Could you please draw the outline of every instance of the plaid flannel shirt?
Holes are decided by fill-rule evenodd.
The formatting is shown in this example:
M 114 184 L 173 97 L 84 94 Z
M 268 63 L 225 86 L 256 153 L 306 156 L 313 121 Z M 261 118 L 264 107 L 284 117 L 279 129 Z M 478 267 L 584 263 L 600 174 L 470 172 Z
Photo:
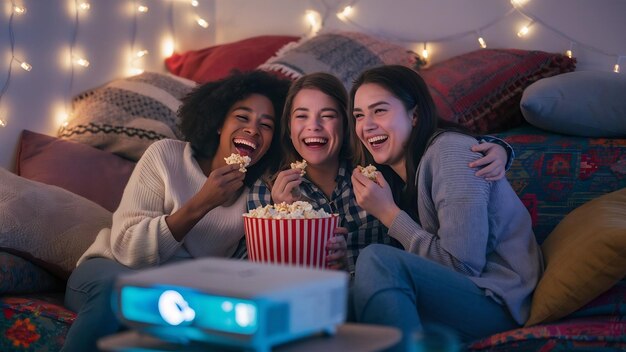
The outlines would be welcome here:
M 347 228 L 348 272 L 353 273 L 360 250 L 372 243 L 380 243 L 389 244 L 402 248 L 396 240 L 387 235 L 387 228 L 377 219 L 367 213 L 357 205 L 351 182 L 351 171 L 347 169 L 348 164 L 345 160 L 340 165 L 336 179 L 336 187 L 333 192 L 330 201 L 319 188 L 306 177 L 300 185 L 300 191 L 302 195 L 302 199 L 312 204 L 315 209 L 323 208 L 326 212 L 339 214 L 340 220 L 340 226 Z M 261 180 L 257 180 L 251 189 L 248 198 L 248 209 L 254 209 L 258 207 L 273 204 L 271 197 L 271 192 L 267 185 Z

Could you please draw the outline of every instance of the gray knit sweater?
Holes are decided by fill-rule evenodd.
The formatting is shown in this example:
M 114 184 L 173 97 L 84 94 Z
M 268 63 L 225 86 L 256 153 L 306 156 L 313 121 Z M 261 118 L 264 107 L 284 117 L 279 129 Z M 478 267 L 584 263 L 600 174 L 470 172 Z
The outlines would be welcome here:
M 173 140 L 162 140 L 154 143 L 148 148 L 137 164 L 124 191 L 120 205 L 113 215 L 112 228 L 101 230 L 95 241 L 82 256 L 78 263 L 92 257 L 103 257 L 115 260 L 131 268 L 139 268 L 159 265 L 179 257 L 196 257 L 213 256 L 228 257 L 234 253 L 240 240 L 245 235 L 242 215 L 246 210 L 247 189 L 231 206 L 220 206 L 211 210 L 191 229 L 182 242 L 178 242 L 173 236 L 165 220 L 166 216 L 173 213 L 199 191 L 207 179 L 192 154 L 192 149 L 189 143 Z
M 533 233 L 528 212 L 506 179 L 490 182 L 474 175 L 477 170 L 467 167 L 468 163 L 483 156 L 471 151 L 470 147 L 478 142 L 473 138 L 456 132 L 446 132 L 438 135 L 432 140 L 419 165 L 416 176 L 417 182 L 419 224 L 403 211 L 395 218 L 389 230 L 389 235 L 401 242 L 407 251 L 426 257 L 467 275 L 478 286 L 485 289 L 485 294 L 506 305 L 514 319 L 520 324 L 524 323 L 529 315 L 531 295 L 543 271 L 543 259 Z

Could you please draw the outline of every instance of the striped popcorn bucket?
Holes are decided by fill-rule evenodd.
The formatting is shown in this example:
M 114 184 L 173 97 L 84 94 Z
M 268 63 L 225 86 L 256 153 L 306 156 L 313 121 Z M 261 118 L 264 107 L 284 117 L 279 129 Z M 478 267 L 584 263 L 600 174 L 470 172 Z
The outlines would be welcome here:
M 333 234 L 338 222 L 337 214 L 327 218 L 305 219 L 277 219 L 255 218 L 244 216 L 245 233 L 248 255 L 251 261 L 277 263 L 318 268 L 322 269 L 326 268 L 326 242 Z

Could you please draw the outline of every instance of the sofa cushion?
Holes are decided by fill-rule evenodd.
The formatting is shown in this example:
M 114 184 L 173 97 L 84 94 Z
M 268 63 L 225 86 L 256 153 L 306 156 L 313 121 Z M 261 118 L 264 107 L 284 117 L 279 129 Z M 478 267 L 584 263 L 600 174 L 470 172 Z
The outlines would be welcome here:
M 170 73 L 201 83 L 218 80 L 227 76 L 234 70 L 243 72 L 253 70 L 270 58 L 285 44 L 298 40 L 296 36 L 272 35 L 263 35 L 201 49 L 188 51 L 182 54 L 174 54 L 165 60 L 165 64 Z
M 0 295 L 30 293 L 48 291 L 62 291 L 64 288 L 64 283 L 40 267 L 25 259 L 12 254 L 0 251 Z
M 559 54 L 536 51 L 509 49 L 482 49 L 460 55 L 435 64 L 428 68 L 422 69 L 420 73 L 429 87 L 439 113 L 446 120 L 456 122 L 477 133 L 490 133 L 502 131 L 518 126 L 524 121 L 519 106 L 524 89 L 539 79 L 575 70 L 575 60 Z
M 61 188 L 25 179 L 0 167 L 0 249 L 20 256 L 36 263 L 62 279 L 66 279 L 75 266 L 78 259 L 94 240 L 100 230 L 111 225 L 112 213 L 98 205 L 82 197 Z
M 593 200 L 574 210 L 563 219 L 541 246 L 546 267 L 545 271 L 536 288 L 533 296 L 530 316 L 526 324 L 530 325 L 559 319 L 577 310 L 614 285 L 626 275 L 626 187 Z
M 532 84 L 525 90 L 521 100 L 521 109 L 525 119 L 533 125 L 553 132 L 588 137 L 626 137 L 626 100 L 624 96 L 626 89 L 626 76 L 604 71 L 577 71 L 542 79 Z
M 507 173 L 507 179 L 529 211 L 533 222 L 533 229 L 538 242 L 542 243 L 559 222 L 571 211 L 589 201 L 616 190 L 626 187 L 626 139 L 587 138 L 550 133 L 532 126 L 525 126 L 495 135 L 509 142 L 516 152 L 516 157 Z
M 63 307 L 63 298 L 59 295 L 36 294 L 38 295 L 8 296 L 0 297 L 0 311 L 2 315 L 0 322 L 0 351 L 59 351 L 64 343 L 67 332 L 76 317 L 74 313 Z
M 353 82 L 361 72 L 368 68 L 385 64 L 398 64 L 413 67 L 418 61 L 417 55 L 403 47 L 363 33 L 338 31 L 333 31 L 310 37 L 304 37 L 299 42 L 287 44 L 274 56 L 258 68 L 267 70 L 279 72 L 293 79 L 297 79 L 303 75 L 316 72 L 326 72 L 334 75 L 342 81 L 346 89 L 350 88 Z
M 135 76 L 114 80 L 100 87 L 86 91 L 74 97 L 69 122 L 59 130 L 58 137 L 87 144 L 100 149 L 117 154 L 133 161 L 137 161 L 149 145 L 155 141 L 165 138 L 180 139 L 182 136 L 177 127 L 176 114 L 182 98 L 196 86 L 194 82 L 174 75 L 149 72 L 145 72 Z
M 21 137 L 17 159 L 17 174 L 28 179 L 60 187 L 91 200 L 110 211 L 114 211 L 119 203 L 126 184 L 133 170 L 135 163 L 111 153 L 103 151 L 85 144 L 65 140 L 30 131 L 24 130 Z

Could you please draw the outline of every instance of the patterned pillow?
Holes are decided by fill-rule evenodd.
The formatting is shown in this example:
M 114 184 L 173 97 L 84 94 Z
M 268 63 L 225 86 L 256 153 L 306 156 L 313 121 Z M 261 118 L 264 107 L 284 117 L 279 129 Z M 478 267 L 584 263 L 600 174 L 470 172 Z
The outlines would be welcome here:
M 19 294 L 58 290 L 62 290 L 63 286 L 62 282 L 57 278 L 38 266 L 27 260 L 9 253 L 0 251 L 0 294 Z
M 315 72 L 326 72 L 334 75 L 342 81 L 346 89 L 350 88 L 354 80 L 365 69 L 386 64 L 399 64 L 412 67 L 419 61 L 417 55 L 402 47 L 363 33 L 338 31 L 321 34 L 311 38 L 303 38 L 298 42 L 286 44 L 277 54 L 258 68 L 267 70 L 279 72 L 293 79 L 297 79 L 303 75 Z
M 457 56 L 435 64 L 426 69 L 422 69 L 420 73 L 429 87 L 439 113 L 446 120 L 457 122 L 475 132 L 483 134 L 503 131 L 521 124 L 524 120 L 519 105 L 524 89 L 532 83 L 542 78 L 574 70 L 576 61 L 563 55 L 544 52 L 509 49 L 483 49 Z
M 508 180 L 529 211 L 533 222 L 533 229 L 538 242 L 542 243 L 564 217 L 574 209 L 591 200 L 619 189 L 626 187 L 626 139 L 589 138 L 561 135 L 548 132 L 532 126 L 524 126 L 496 135 L 510 144 L 517 154 L 507 174 Z
M 134 161 L 138 160 L 149 145 L 157 140 L 165 138 L 181 139 L 181 135 L 176 126 L 176 114 L 182 98 L 196 86 L 195 82 L 172 75 L 147 72 L 139 75 L 113 81 L 103 86 L 82 93 L 74 98 L 72 115 L 68 125 L 61 128 L 58 133 L 59 137 L 87 144 L 119 155 Z

